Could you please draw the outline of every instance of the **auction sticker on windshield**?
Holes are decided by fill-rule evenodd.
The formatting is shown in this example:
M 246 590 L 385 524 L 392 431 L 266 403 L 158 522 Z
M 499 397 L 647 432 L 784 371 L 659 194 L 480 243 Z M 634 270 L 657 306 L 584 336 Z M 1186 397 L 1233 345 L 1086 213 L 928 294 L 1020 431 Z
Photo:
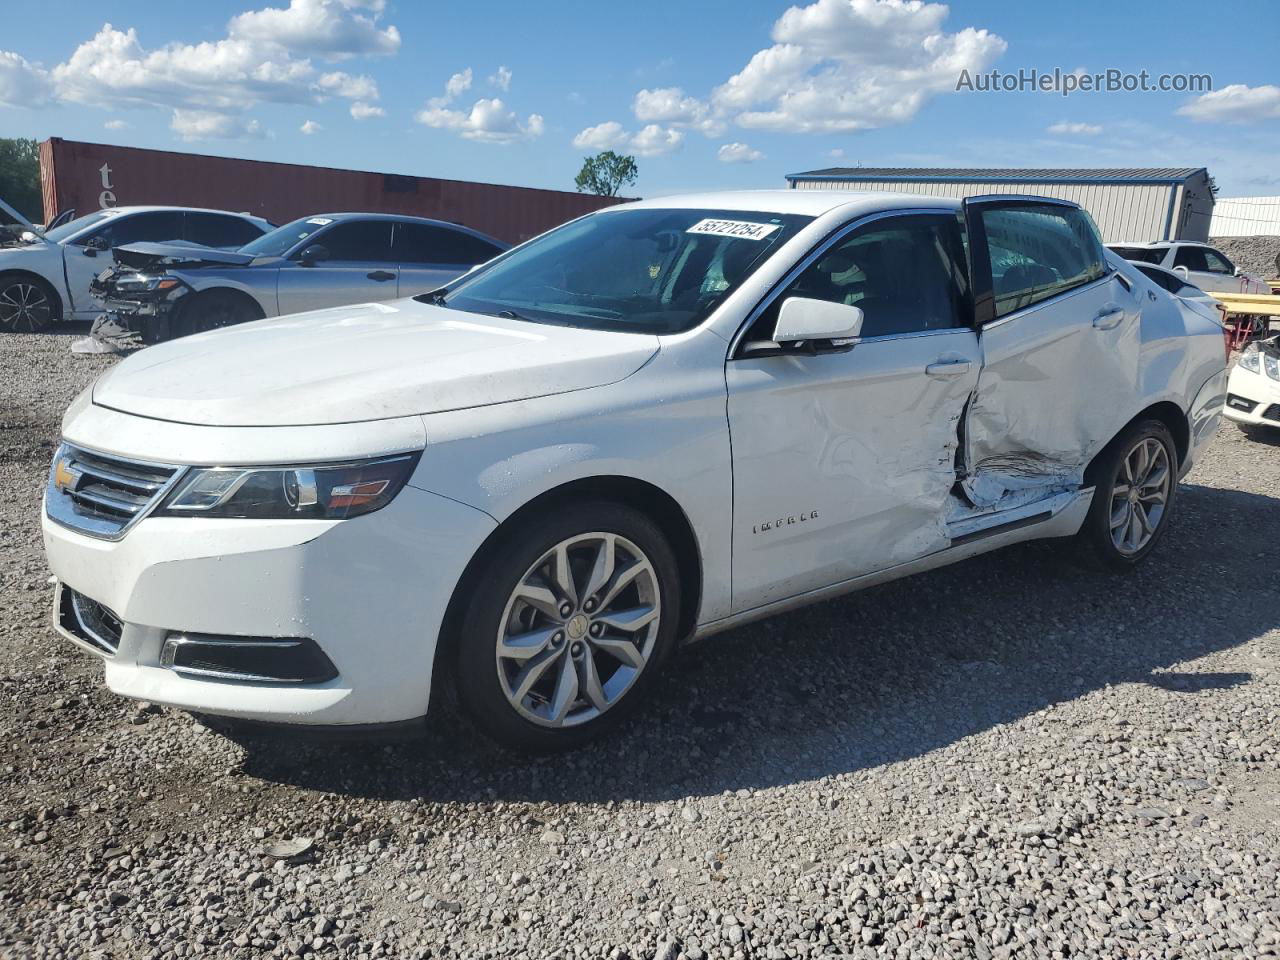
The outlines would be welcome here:
M 686 230 L 689 234 L 704 234 L 756 240 L 762 240 L 779 228 L 779 224 L 766 224 L 732 220 L 716 219 L 703 219 Z

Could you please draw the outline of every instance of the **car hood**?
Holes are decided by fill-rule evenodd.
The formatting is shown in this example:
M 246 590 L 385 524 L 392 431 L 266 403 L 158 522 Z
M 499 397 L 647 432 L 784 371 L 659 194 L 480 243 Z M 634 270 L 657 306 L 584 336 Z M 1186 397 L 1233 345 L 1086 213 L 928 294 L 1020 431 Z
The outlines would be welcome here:
M 178 242 L 139 242 L 114 248 L 112 254 L 115 261 L 125 266 L 140 269 L 177 265 L 194 266 L 204 263 L 223 265 L 244 266 L 254 262 L 254 255 L 208 247 L 199 244 Z
M 271 319 L 184 338 L 148 348 L 113 367 L 93 385 L 93 403 L 123 412 L 168 421 L 221 426 L 272 426 L 359 422 L 475 407 L 585 389 L 622 380 L 639 369 L 660 349 L 657 336 L 586 330 L 477 315 L 408 300 L 341 307 Z

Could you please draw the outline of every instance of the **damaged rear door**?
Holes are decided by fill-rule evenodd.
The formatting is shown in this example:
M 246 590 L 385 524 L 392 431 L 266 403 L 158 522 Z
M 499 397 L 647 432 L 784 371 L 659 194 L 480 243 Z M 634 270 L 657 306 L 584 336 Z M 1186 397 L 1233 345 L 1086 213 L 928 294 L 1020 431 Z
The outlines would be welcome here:
M 1089 217 L 1075 205 L 1042 198 L 976 197 L 965 201 L 983 365 L 966 419 L 963 490 L 974 506 L 998 511 L 1078 487 L 1087 464 L 1128 420 L 1137 390 L 1140 341 L 1140 301 L 1107 263 L 1101 242 Z
M 733 606 L 738 612 L 923 556 L 949 545 L 944 514 L 956 476 L 955 463 L 961 417 L 978 378 L 979 355 L 958 216 L 953 209 L 877 215 L 851 225 L 809 254 L 758 310 L 725 367 L 733 464 Z M 791 350 L 772 342 L 779 307 L 787 297 L 803 297 L 859 306 L 865 315 L 859 339 L 851 348 L 816 341 Z

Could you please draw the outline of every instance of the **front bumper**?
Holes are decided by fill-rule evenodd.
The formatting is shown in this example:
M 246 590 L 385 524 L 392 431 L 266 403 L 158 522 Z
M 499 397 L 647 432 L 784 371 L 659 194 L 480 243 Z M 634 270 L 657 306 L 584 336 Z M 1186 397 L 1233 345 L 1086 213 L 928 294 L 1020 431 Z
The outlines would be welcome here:
M 87 644 L 55 619 L 57 631 L 104 658 L 106 684 L 113 692 L 197 712 L 268 722 L 319 725 L 385 724 L 421 718 L 427 711 L 437 639 L 448 602 L 466 564 L 496 524 L 484 512 L 408 486 L 385 509 L 351 520 L 235 520 L 147 517 L 116 541 L 94 539 L 43 517 L 44 545 L 62 597 L 62 585 L 101 605 L 120 620 L 115 653 Z M 174 635 L 242 638 L 311 638 L 338 673 L 322 683 L 274 683 L 187 676 L 165 664 L 165 643 Z
M 1228 418 L 1245 424 L 1264 425 L 1280 427 L 1280 383 L 1262 374 L 1247 370 L 1236 364 L 1232 369 L 1228 380 L 1226 405 L 1223 412 Z

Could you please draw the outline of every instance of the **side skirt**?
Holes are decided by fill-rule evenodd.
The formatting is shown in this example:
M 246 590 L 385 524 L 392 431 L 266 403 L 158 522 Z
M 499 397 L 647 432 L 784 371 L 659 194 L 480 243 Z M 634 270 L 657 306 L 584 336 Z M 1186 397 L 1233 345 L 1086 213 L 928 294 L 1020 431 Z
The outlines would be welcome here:
M 951 546 L 920 558 L 764 605 L 698 626 L 688 642 L 694 642 L 724 631 L 778 614 L 911 575 L 935 569 L 1016 543 L 1037 539 L 1071 536 L 1078 532 L 1089 510 L 1094 491 L 1092 487 L 1039 502 L 1027 515 L 1014 517 L 1001 524 L 964 532 L 956 531 Z

